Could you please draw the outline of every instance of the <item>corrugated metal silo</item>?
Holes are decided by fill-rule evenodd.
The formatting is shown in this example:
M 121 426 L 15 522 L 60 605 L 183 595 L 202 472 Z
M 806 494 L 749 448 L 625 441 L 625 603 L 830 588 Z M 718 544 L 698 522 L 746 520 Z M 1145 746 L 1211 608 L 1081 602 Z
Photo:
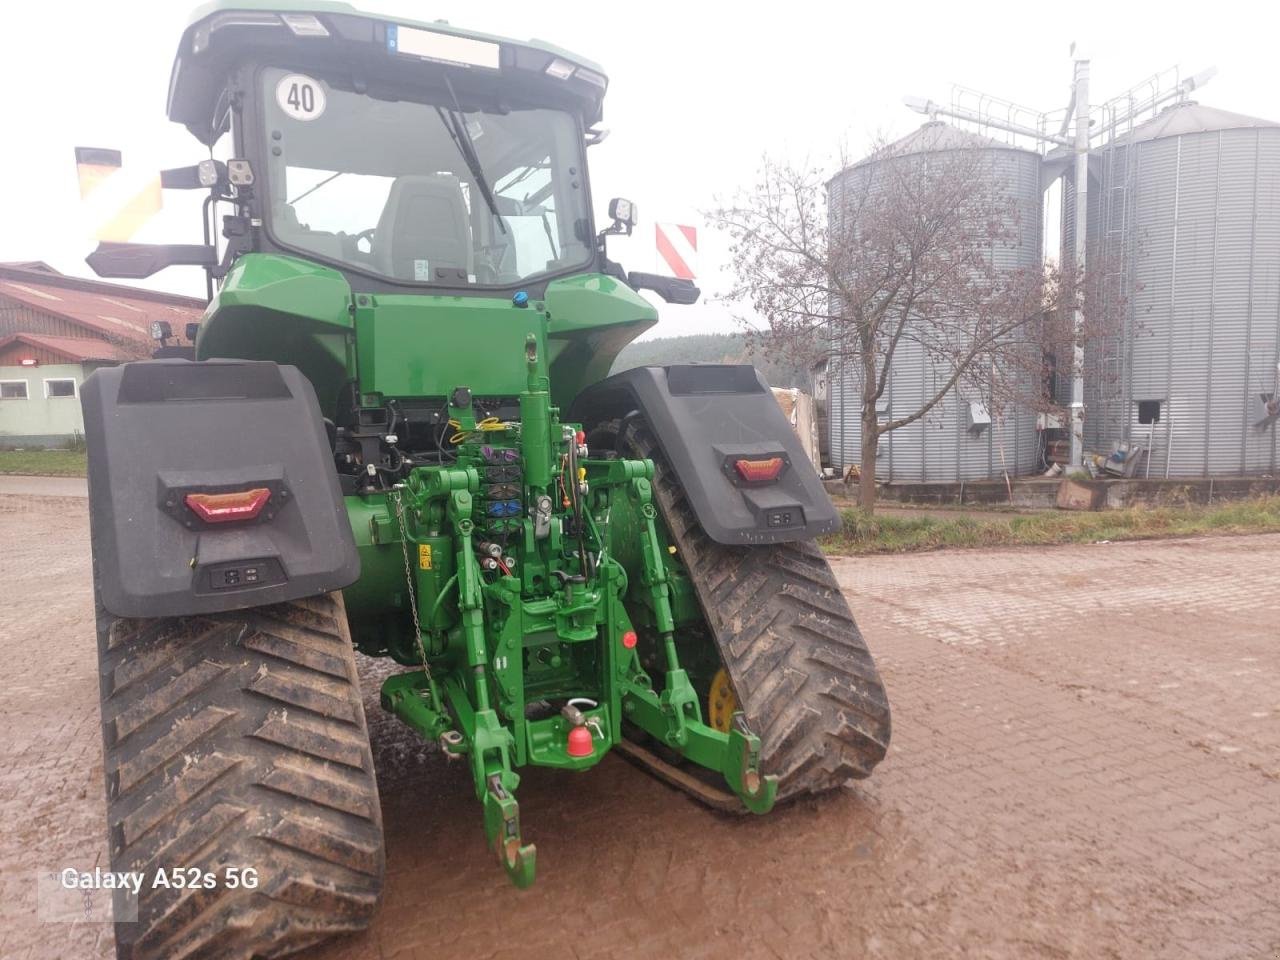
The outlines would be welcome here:
M 877 461 L 877 479 L 892 481 L 949 481 L 989 479 L 1007 472 L 1016 475 L 1034 472 L 1039 460 L 1036 412 L 1028 407 L 1008 408 L 985 429 L 971 430 L 970 404 L 984 399 L 957 386 L 924 418 L 883 436 Z M 833 217 L 846 196 L 865 185 L 876 164 L 925 153 L 978 151 L 991 194 L 1009 200 L 1018 241 L 992 250 L 997 267 L 1010 270 L 1037 268 L 1042 258 L 1041 156 L 938 122 L 931 122 L 877 154 L 840 172 L 828 184 L 828 201 Z M 829 369 L 828 425 L 831 462 L 840 468 L 861 462 L 861 377 L 856 363 L 833 357 Z M 916 412 L 946 381 L 950 372 L 937 368 L 919 344 L 903 341 L 895 353 L 880 411 L 881 420 Z
M 1227 475 L 1276 471 L 1277 465 L 1276 428 L 1259 429 L 1253 426 L 1265 416 L 1262 397 L 1277 390 L 1277 365 L 1280 361 L 1280 124 L 1186 102 L 1170 108 L 1098 152 L 1094 160 L 1100 179 L 1090 203 L 1089 247 L 1108 291 L 1121 291 L 1126 301 L 1118 334 L 1086 349 L 1086 448 L 1106 453 L 1117 440 L 1151 445 L 1151 454 L 1139 470 L 1153 477 Z

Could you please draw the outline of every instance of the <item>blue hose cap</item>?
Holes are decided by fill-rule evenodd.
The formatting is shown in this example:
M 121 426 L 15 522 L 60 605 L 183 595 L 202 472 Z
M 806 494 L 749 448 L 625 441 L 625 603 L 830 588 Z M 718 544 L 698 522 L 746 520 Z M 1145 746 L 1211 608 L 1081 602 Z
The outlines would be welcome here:
M 529 294 L 525 291 L 521 290 L 516 292 L 512 298 L 512 302 L 516 307 L 523 308 L 527 307 L 529 302 Z

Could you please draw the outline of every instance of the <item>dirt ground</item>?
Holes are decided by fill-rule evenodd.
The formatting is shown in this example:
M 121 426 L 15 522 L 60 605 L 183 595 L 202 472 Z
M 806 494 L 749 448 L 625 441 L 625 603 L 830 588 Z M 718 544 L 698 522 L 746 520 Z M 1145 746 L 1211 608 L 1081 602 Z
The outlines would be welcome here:
M 874 777 L 838 794 L 746 820 L 713 815 L 612 756 L 586 775 L 528 771 L 519 793 L 526 836 L 539 847 L 539 882 L 528 892 L 512 888 L 484 848 L 480 816 L 464 770 L 446 764 L 376 707 L 378 666 L 363 664 L 389 848 L 386 897 L 373 930 L 312 952 L 315 958 L 717 958 L 895 957 L 1280 958 L 1280 535 L 986 552 L 961 551 L 836 561 L 836 569 L 882 669 L 895 713 L 894 746 Z M 0 958 L 110 957 L 110 924 L 37 920 L 36 876 L 65 867 L 106 866 L 85 500 L 0 494 L 0 646 L 4 683 L 0 701 Z

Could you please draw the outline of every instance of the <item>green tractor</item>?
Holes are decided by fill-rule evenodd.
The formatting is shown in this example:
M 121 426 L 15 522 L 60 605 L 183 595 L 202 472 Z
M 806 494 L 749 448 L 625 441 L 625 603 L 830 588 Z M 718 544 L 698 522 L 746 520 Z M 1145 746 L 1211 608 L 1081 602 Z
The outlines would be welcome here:
M 777 802 L 869 775 L 889 744 L 889 710 L 878 673 L 814 536 L 837 529 L 840 519 L 764 381 L 750 365 L 670 365 L 607 375 L 620 349 L 657 320 L 640 287 L 673 303 L 696 301 L 691 282 L 625 271 L 607 258 L 606 237 L 633 229 L 633 206 L 613 200 L 607 229 L 594 226 L 586 154 L 597 141 L 607 80 L 598 66 L 554 46 L 363 14 L 340 2 L 222 0 L 201 8 L 180 41 L 169 90 L 167 113 L 219 157 L 162 174 L 165 187 L 206 190 L 203 244 L 102 244 L 88 259 L 99 275 L 139 278 L 176 263 L 204 267 L 211 295 L 190 359 L 170 355 L 98 371 L 84 384 L 111 869 L 141 873 L 140 892 L 116 891 L 117 954 L 133 958 L 278 956 L 371 922 L 385 872 L 380 807 L 354 653 L 402 664 L 381 686 L 381 706 L 470 770 L 487 844 L 517 886 L 533 883 L 536 855 L 518 816 L 520 769 L 533 765 L 585 772 L 612 750 L 719 809 L 765 813 Z

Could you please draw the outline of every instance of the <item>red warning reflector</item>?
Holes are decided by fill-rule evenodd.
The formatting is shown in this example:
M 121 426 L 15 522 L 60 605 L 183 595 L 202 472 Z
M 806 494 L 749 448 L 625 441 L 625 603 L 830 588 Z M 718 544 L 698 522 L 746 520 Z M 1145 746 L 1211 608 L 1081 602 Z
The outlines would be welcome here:
M 630 650 L 635 648 L 637 644 L 637 635 L 635 631 L 629 630 L 622 635 L 621 640 L 623 647 Z
M 774 456 L 769 458 L 756 460 L 748 459 L 737 459 L 734 463 L 737 472 L 746 482 L 765 482 L 775 480 L 783 469 L 785 462 L 783 458 Z
M 271 491 L 267 488 L 254 488 L 250 490 L 218 494 L 196 493 L 187 494 L 184 499 L 185 504 L 205 523 L 223 523 L 256 519 L 271 497 Z

